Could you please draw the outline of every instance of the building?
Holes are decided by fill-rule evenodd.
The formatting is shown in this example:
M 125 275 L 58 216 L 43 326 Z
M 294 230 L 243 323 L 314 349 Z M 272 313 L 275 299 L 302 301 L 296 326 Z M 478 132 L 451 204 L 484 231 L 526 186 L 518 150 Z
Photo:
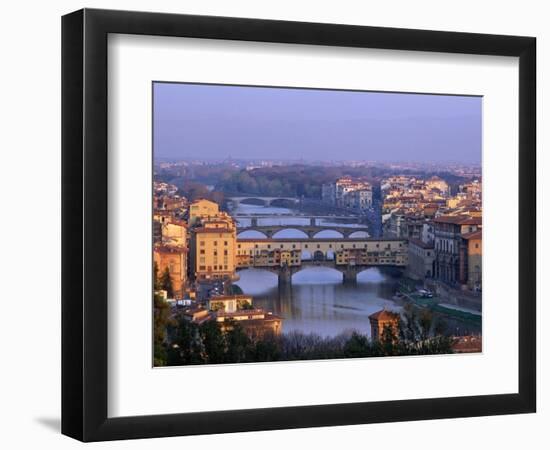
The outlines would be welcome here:
M 383 309 L 369 316 L 369 319 L 371 327 L 371 341 L 378 341 L 382 338 L 385 329 L 389 327 L 392 331 L 393 335 L 397 338 L 399 330 L 400 315 L 396 313 Z
M 434 219 L 435 252 L 436 256 L 435 265 L 435 278 L 441 281 L 451 284 L 467 284 L 467 266 L 466 253 L 464 250 L 465 243 L 463 237 L 465 235 L 481 229 L 481 217 L 473 217 L 469 215 L 445 215 Z
M 222 331 L 225 332 L 232 330 L 237 322 L 240 325 L 248 336 L 252 338 L 262 338 L 269 335 L 276 336 L 281 335 L 283 321 L 280 317 L 273 314 L 262 309 L 253 309 L 249 310 L 240 310 L 233 312 L 228 312 L 218 311 L 216 314 L 216 320 Z
M 167 268 L 169 271 L 175 299 L 180 299 L 184 297 L 185 290 L 187 282 L 187 256 L 188 252 L 186 247 L 158 244 L 154 246 L 153 255 L 154 261 L 157 265 L 159 277 L 164 273 Z
M 348 209 L 358 213 L 364 213 L 372 207 L 372 185 L 365 181 L 358 179 L 354 179 L 350 177 L 342 177 L 334 182 L 322 185 L 322 199 L 325 203 L 342 208 Z
M 221 295 L 212 297 L 208 301 L 208 309 L 212 311 L 232 313 L 238 310 L 245 310 L 252 309 L 253 297 L 249 295 Z
M 195 324 L 200 325 L 206 322 L 214 319 L 214 315 L 206 309 L 199 306 L 192 306 L 184 309 L 182 315 L 184 319 Z
M 298 249 L 288 249 L 286 245 L 267 242 L 263 243 L 257 242 L 253 240 L 249 241 L 238 239 L 237 244 L 236 264 L 238 268 L 255 266 L 274 267 L 280 267 L 287 266 L 292 267 L 301 265 L 301 251 Z
M 191 270 L 195 280 L 235 279 L 236 263 L 236 228 L 232 220 L 221 217 L 220 219 L 204 221 L 200 225 L 193 228 L 190 242 L 191 262 Z
M 418 239 L 409 239 L 408 248 L 408 264 L 407 273 L 410 278 L 418 280 L 422 280 L 433 277 L 435 268 L 435 261 L 434 242 L 428 243 L 422 241 Z
M 465 336 L 455 337 L 451 346 L 453 353 L 478 353 L 482 351 L 482 337 L 475 335 Z
M 467 254 L 462 258 L 466 263 L 465 271 L 466 275 L 466 284 L 470 290 L 481 291 L 482 287 L 482 231 L 480 230 L 463 235 L 464 245 L 463 247 Z
M 190 226 L 196 225 L 199 221 L 210 218 L 217 217 L 220 213 L 218 204 L 212 201 L 205 199 L 198 199 L 192 203 L 189 207 L 189 213 L 188 222 Z
M 159 223 L 158 232 L 160 237 L 160 241 L 162 244 L 174 246 L 187 246 L 187 224 L 182 221 L 174 219 L 166 220 Z

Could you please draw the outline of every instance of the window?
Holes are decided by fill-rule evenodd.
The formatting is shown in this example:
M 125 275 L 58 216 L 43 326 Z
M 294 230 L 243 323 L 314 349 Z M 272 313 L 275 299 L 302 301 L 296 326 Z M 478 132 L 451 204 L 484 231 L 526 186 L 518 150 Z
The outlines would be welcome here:
M 199 270 L 204 271 L 205 270 L 205 266 L 204 265 L 200 265 L 202 266 L 199 266 Z
M 205 245 L 205 241 L 200 241 L 200 246 L 204 246 Z
M 224 241 L 224 246 L 228 246 L 228 241 Z
M 216 240 L 214 240 L 214 246 L 217 246 L 218 245 L 218 241 Z
M 205 250 L 203 249 L 201 249 L 200 252 L 201 255 L 205 254 Z
M 228 255 L 228 251 L 226 248 L 224 251 L 224 255 L 227 256 Z

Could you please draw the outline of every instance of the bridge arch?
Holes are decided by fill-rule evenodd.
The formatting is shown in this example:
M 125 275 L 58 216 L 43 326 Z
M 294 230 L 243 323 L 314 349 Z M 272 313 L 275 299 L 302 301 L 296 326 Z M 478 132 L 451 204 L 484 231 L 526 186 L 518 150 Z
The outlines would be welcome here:
M 278 230 L 277 231 L 273 233 L 272 237 L 275 238 L 307 238 L 308 236 L 306 232 L 298 228 L 292 226 L 288 226 Z M 299 233 L 299 236 L 296 236 L 296 233 Z
M 339 230 L 331 228 L 325 228 L 323 229 L 318 231 L 313 234 L 312 238 L 315 239 L 329 238 L 340 239 L 345 237 L 343 232 Z M 337 236 L 332 235 L 336 232 Z
M 246 229 L 248 230 L 244 230 L 237 233 L 237 237 L 243 239 L 266 239 L 268 238 L 267 234 L 262 231 L 258 230 L 250 229 Z
M 313 260 L 316 261 L 324 261 L 326 260 L 326 256 L 325 253 L 320 250 L 315 250 L 313 254 Z
M 348 234 L 348 238 L 365 238 L 369 237 L 369 235 L 367 231 L 363 230 L 356 230 L 358 231 L 354 231 Z
M 245 197 L 247 198 L 242 198 L 238 200 L 239 203 L 263 206 L 268 206 L 270 202 L 268 199 L 266 199 L 259 197 Z

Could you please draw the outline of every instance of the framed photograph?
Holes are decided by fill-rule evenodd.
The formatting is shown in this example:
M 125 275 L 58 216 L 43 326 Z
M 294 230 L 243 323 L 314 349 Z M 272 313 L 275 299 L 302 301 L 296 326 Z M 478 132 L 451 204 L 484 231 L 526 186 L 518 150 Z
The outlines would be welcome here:
M 93 441 L 536 412 L 535 176 L 536 170 L 536 39 L 524 37 L 232 18 L 84 9 L 62 17 L 62 174 L 63 178 L 62 433 L 83 441 Z

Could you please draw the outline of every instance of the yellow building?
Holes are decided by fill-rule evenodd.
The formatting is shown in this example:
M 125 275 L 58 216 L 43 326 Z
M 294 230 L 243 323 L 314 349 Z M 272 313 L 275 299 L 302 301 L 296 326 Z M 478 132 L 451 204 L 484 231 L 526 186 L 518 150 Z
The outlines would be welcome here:
M 462 236 L 466 243 L 467 255 L 466 267 L 467 285 L 470 290 L 481 290 L 482 284 L 482 231 L 479 230 Z
M 236 267 L 236 230 L 233 221 L 223 218 L 220 220 L 212 220 L 203 222 L 201 226 L 192 229 L 191 250 L 191 259 L 192 269 L 195 279 L 199 280 L 214 279 L 234 279 Z
M 187 225 L 183 222 L 173 219 L 171 221 L 165 222 L 161 225 L 161 238 L 163 243 L 168 245 L 181 246 L 187 246 Z
M 189 208 L 189 215 L 188 222 L 190 226 L 196 225 L 200 220 L 206 219 L 218 216 L 219 212 L 219 208 L 218 204 L 212 201 L 205 199 L 198 199 L 191 204 Z

